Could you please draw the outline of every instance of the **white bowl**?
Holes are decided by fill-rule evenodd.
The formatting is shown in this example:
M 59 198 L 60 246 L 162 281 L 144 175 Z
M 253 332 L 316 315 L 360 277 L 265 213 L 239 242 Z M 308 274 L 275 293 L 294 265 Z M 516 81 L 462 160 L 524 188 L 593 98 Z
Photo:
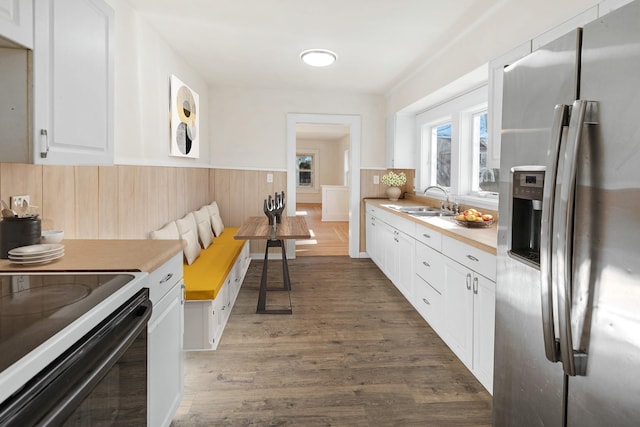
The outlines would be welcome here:
M 64 231 L 60 230 L 48 230 L 46 231 L 42 231 L 41 236 L 41 243 L 49 244 L 52 243 L 58 243 L 62 241 L 64 237 Z

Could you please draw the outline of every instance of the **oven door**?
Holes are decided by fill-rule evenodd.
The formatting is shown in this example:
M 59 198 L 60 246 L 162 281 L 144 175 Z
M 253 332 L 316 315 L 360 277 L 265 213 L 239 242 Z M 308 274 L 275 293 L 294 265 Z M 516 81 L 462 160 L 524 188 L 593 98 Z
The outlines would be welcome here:
M 152 310 L 146 287 L 138 293 L 43 370 L 12 396 L 0 405 L 0 425 L 17 426 L 50 425 L 81 426 L 96 425 L 124 425 L 137 426 L 146 425 L 147 413 L 147 324 Z

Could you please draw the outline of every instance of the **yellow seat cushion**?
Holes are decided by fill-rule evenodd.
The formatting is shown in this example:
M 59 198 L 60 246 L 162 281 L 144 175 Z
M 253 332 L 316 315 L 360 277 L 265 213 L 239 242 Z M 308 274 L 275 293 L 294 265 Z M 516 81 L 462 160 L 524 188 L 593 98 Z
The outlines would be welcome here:
M 221 235 L 215 238 L 212 244 L 206 249 L 201 251 L 200 256 L 190 265 L 184 264 L 185 300 L 212 300 L 216 298 L 242 249 L 246 241 L 240 240 L 236 240 L 233 238 L 239 228 L 227 227 Z

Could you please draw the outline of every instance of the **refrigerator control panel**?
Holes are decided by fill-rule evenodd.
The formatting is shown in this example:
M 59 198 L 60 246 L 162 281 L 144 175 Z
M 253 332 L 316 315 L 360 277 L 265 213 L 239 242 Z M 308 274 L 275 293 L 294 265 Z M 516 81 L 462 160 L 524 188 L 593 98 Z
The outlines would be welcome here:
M 542 200 L 544 180 L 544 172 L 515 171 L 513 179 L 513 197 L 531 200 Z

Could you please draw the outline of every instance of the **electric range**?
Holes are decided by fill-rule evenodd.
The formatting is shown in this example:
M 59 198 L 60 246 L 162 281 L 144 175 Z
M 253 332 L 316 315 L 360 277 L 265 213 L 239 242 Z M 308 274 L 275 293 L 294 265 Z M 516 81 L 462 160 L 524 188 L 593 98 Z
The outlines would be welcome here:
M 0 403 L 21 387 L 36 373 L 40 371 L 65 351 L 146 285 L 147 273 L 86 273 L 0 274 Z

